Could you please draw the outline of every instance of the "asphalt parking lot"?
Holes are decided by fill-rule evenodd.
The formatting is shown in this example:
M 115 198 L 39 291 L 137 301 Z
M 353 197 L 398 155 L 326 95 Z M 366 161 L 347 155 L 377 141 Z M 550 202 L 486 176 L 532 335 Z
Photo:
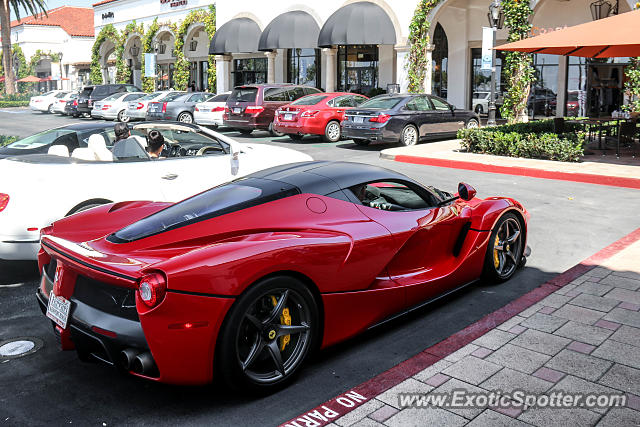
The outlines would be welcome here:
M 264 132 L 257 132 L 246 138 L 230 131 L 226 134 L 241 141 L 285 146 L 305 152 L 319 160 L 346 160 L 374 164 L 399 171 L 425 184 L 452 191 L 461 180 L 477 188 L 479 198 L 497 195 L 511 196 L 522 202 L 531 214 L 529 237 L 532 254 L 526 266 L 509 282 L 500 286 L 474 285 L 441 301 L 347 342 L 315 355 L 291 386 L 271 396 L 256 397 L 233 393 L 216 385 L 204 387 L 177 387 L 157 384 L 118 374 L 107 366 L 81 363 L 73 352 L 59 352 L 49 323 L 41 313 L 34 296 L 38 277 L 33 263 L 0 262 L 0 341 L 17 337 L 36 337 L 43 341 L 42 348 L 24 358 L 0 360 L 0 422 L 8 425 L 41 424 L 68 425 L 169 424 L 277 425 L 372 377 L 447 337 L 541 284 L 639 227 L 640 192 L 630 189 L 407 164 L 379 159 L 379 152 L 390 145 L 357 146 L 348 140 L 329 145 L 314 137 L 292 142 L 289 138 L 273 138 Z M 49 128 L 84 120 L 42 114 L 21 110 L 0 110 L 0 134 L 25 136 Z

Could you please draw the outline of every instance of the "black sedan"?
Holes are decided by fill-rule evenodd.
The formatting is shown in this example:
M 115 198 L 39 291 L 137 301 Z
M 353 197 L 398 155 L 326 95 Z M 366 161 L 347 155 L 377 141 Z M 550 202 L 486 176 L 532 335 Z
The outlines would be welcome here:
M 0 148 L 0 159 L 2 158 L 30 154 L 47 154 L 52 146 L 66 146 L 68 155 L 72 153 L 74 149 L 81 147 L 87 147 L 89 137 L 93 134 L 99 134 L 106 138 L 104 139 L 111 142 L 115 141 L 114 127 L 112 123 L 80 123 L 47 130 L 16 141 Z
M 149 107 L 146 116 L 146 120 L 164 120 L 177 121 L 185 123 L 194 123 L 193 115 L 194 109 L 196 104 L 205 101 L 215 94 L 200 92 L 196 93 L 187 93 L 170 100 L 163 100 L 149 103 Z
M 377 96 L 365 102 L 358 107 L 347 111 L 341 124 L 342 128 L 342 136 L 346 139 L 352 139 L 357 145 L 368 145 L 371 141 L 400 142 L 407 146 L 414 145 L 422 140 L 436 137 L 455 136 L 458 130 L 464 127 L 470 128 L 479 126 L 479 117 L 473 111 L 458 109 L 441 98 L 432 95 L 416 94 L 393 94 Z

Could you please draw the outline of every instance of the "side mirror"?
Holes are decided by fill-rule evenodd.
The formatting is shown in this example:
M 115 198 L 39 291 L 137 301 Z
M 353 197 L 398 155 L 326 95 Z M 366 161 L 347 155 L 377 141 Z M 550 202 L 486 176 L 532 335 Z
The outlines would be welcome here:
M 458 186 L 458 193 L 461 199 L 468 201 L 472 199 L 476 196 L 476 191 L 471 185 L 461 182 Z

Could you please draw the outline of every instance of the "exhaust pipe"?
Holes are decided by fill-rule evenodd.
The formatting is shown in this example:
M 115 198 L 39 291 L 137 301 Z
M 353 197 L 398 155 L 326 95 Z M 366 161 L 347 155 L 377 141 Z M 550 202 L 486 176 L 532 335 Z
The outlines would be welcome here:
M 150 352 L 144 352 L 146 353 L 141 353 L 137 355 L 133 361 L 131 368 L 135 373 L 143 374 L 147 374 L 155 370 L 155 363 L 152 356 Z
M 135 359 L 141 352 L 137 350 L 132 348 L 128 348 L 120 352 L 120 359 L 121 363 L 125 370 L 131 370 Z

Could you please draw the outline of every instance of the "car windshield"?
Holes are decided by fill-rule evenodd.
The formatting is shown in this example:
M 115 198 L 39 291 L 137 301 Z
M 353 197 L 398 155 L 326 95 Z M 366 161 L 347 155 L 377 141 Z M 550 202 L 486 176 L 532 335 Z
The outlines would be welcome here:
M 49 91 L 45 93 L 44 93 L 41 95 L 39 96 L 46 96 L 50 95 L 54 93 L 54 91 Z
M 393 108 L 405 98 L 401 97 L 382 97 L 378 98 L 371 99 L 361 104 L 358 108 L 375 109 L 380 109 L 387 110 Z
M 109 236 L 108 240 L 114 243 L 126 243 L 205 220 L 275 200 L 299 194 L 299 190 L 293 186 L 277 181 L 248 178 L 213 188 L 169 207 L 124 228 Z
M 123 93 L 115 93 L 111 95 L 110 95 L 105 98 L 104 97 L 104 101 L 108 101 L 120 99 L 119 98 L 125 94 Z
M 171 100 L 175 102 L 186 102 L 187 98 L 188 98 L 192 95 L 190 94 L 181 94 L 181 95 L 176 97 L 172 99 Z M 165 101 L 169 100 L 165 98 Z
M 92 93 L 92 96 L 101 96 L 105 95 L 109 93 L 109 87 L 107 86 L 96 86 Z
M 305 106 L 316 105 L 328 97 L 325 95 L 309 95 L 311 96 L 306 96 L 299 99 L 291 103 L 291 105 L 303 105 Z
M 66 129 L 51 129 L 25 138 L 14 142 L 6 146 L 9 148 L 22 150 L 23 149 L 27 150 L 36 149 L 50 144 L 61 136 L 75 133 L 75 131 Z
M 151 100 L 163 94 L 163 92 L 155 92 L 148 94 L 138 99 L 141 100 Z
M 236 88 L 231 94 L 228 99 L 228 101 L 247 102 L 255 102 L 257 97 L 258 89 L 254 87 L 244 87 L 240 88 Z
M 82 94 L 82 95 L 87 96 L 88 96 L 92 93 L 93 89 L 92 86 L 91 88 L 87 88 L 83 89 Z

